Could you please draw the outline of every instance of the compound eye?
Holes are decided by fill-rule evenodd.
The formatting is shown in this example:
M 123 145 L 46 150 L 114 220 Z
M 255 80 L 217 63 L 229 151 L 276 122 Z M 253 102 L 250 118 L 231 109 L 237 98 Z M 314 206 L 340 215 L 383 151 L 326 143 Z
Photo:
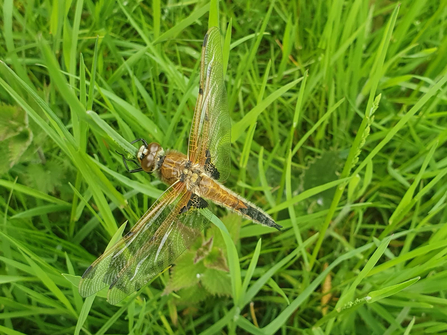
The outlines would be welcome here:
M 142 154 L 140 156 L 140 160 L 143 160 L 145 156 L 146 155 Z
M 153 155 L 146 155 L 141 161 L 141 165 L 142 169 L 146 172 L 151 172 L 154 170 L 155 164 L 155 160 Z
M 154 154 L 155 155 L 161 148 L 159 144 L 155 142 L 153 142 L 149 144 L 147 148 L 149 151 L 149 152 Z

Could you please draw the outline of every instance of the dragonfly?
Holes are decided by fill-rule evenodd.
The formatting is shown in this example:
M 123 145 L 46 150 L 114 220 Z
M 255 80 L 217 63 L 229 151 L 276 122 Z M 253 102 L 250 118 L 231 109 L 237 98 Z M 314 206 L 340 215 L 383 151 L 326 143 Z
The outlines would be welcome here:
M 210 219 L 206 217 L 200 209 L 207 208 L 210 201 L 257 223 L 280 230 L 282 226 L 278 225 L 269 215 L 255 205 L 229 189 L 222 184 L 230 175 L 231 124 L 224 81 L 222 51 L 220 30 L 216 27 L 211 27 L 204 38 L 202 48 L 199 92 L 191 125 L 187 155 L 174 150 L 164 150 L 159 143 L 148 143 L 142 138 L 131 143 L 142 142 L 135 159 L 129 161 L 139 164 L 137 169 L 129 170 L 127 163 L 128 159 L 123 156 L 124 165 L 130 173 L 143 171 L 154 174 L 169 187 L 153 204 L 128 233 L 87 268 L 80 281 L 79 290 L 81 296 L 86 297 L 94 294 L 108 286 L 107 301 L 112 304 L 116 304 L 144 286 L 157 275 L 172 265 L 176 258 L 188 249 L 210 223 Z

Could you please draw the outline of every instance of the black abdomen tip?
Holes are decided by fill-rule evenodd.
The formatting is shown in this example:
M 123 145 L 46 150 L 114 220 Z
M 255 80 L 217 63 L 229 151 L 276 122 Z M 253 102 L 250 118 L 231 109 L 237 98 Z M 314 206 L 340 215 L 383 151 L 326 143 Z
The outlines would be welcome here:
M 277 224 L 275 221 L 261 211 L 247 204 L 243 204 L 248 208 L 242 209 L 240 209 L 240 212 L 249 217 L 254 221 L 267 226 L 281 230 L 282 226 Z
M 272 224 L 271 227 L 275 228 L 279 231 L 282 231 L 280 230 L 284 227 L 280 225 L 273 221 L 272 220 Z

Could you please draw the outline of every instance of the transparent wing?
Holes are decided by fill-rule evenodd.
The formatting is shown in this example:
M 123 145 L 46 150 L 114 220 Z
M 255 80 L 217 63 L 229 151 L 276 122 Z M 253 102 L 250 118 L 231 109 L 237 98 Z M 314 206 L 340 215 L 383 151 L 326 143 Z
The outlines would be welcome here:
M 192 195 L 181 182 L 177 182 L 168 189 L 151 207 L 133 228 L 131 231 L 100 257 L 87 269 L 82 277 L 79 288 L 81 296 L 89 296 L 109 285 L 108 299 L 109 303 L 116 304 L 129 295 L 143 286 L 150 280 L 165 269 L 184 251 L 195 241 L 209 221 L 202 216 L 193 206 L 187 210 L 182 210 L 188 203 Z
M 223 66 L 221 40 L 221 36 L 218 27 L 213 27 L 208 30 L 203 41 L 200 79 L 199 94 L 196 105 L 190 133 L 188 156 L 189 160 L 202 165 L 211 177 L 222 181 L 228 178 L 230 172 L 231 162 L 230 152 L 231 146 L 231 141 L 230 137 L 231 129 L 231 122 L 228 110 L 226 92 L 223 74 Z

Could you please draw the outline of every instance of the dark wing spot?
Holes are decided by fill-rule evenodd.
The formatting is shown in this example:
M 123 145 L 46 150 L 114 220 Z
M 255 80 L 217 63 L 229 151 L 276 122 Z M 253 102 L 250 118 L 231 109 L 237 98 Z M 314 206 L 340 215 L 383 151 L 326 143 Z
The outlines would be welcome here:
M 191 207 L 199 209 L 208 207 L 208 203 L 202 198 L 197 195 L 194 194 L 191 198 L 188 203 Z
M 93 267 L 90 265 L 85 271 L 83 275 L 82 274 L 82 278 L 86 278 L 90 272 L 92 272 L 93 269 L 93 273 L 95 271 Z
M 134 235 L 135 233 L 131 231 L 130 231 L 123 237 L 128 238 Z
M 207 164 L 205 164 L 205 170 L 213 179 L 218 180 L 220 177 L 220 173 L 215 166 L 211 163 Z
M 203 43 L 203 47 L 206 47 L 208 40 L 208 33 L 207 33 L 204 38 Z
M 180 214 L 182 214 L 193 208 L 194 209 L 199 209 L 208 207 L 208 203 L 202 198 L 195 194 L 193 194 L 185 207 L 184 205 L 180 210 Z
M 109 286 L 109 290 L 113 288 L 116 284 L 117 282 L 120 277 L 117 277 Z
M 204 167 L 205 170 L 210 177 L 216 180 L 218 180 L 220 177 L 220 173 L 213 163 L 211 163 L 211 156 L 209 151 L 207 148 L 206 153 L 206 159 Z
M 203 94 L 203 90 L 200 86 L 199 88 L 199 95 L 202 95 Z

